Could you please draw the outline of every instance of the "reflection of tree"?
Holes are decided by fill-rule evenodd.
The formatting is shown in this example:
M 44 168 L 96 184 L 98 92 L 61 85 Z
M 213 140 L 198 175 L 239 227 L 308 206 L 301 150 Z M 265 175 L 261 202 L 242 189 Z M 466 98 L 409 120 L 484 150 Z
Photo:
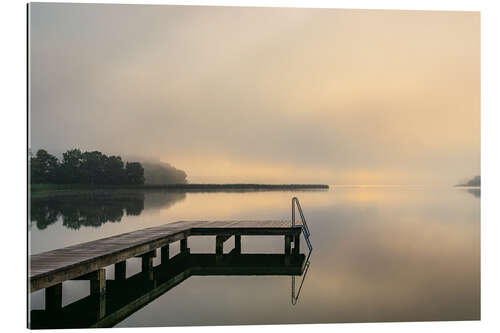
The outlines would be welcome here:
M 472 194 L 473 195 L 477 198 L 480 198 L 481 196 L 481 189 L 479 188 L 477 189 L 468 189 L 467 192 Z
M 35 223 L 38 229 L 42 230 L 57 221 L 58 217 L 62 217 L 62 223 L 65 227 L 76 230 L 83 226 L 87 226 L 98 227 L 107 222 L 120 222 L 124 214 L 128 216 L 137 216 L 141 214 L 145 207 L 145 200 L 147 209 L 153 209 L 168 208 L 176 202 L 185 199 L 186 194 L 182 192 L 175 192 L 153 191 L 149 192 L 139 191 L 89 191 L 67 194 L 58 194 L 45 197 L 31 197 L 31 223 Z
M 129 201 L 127 206 L 125 207 L 126 209 L 126 215 L 129 216 L 137 216 L 141 214 L 144 208 L 144 200 L 140 201 Z
M 49 225 L 57 221 L 58 212 L 50 207 L 49 205 L 37 205 L 32 199 L 31 204 L 31 222 L 36 221 L 37 228 L 41 230 L 45 229 Z
M 168 208 L 173 205 L 173 204 L 186 198 L 186 192 L 174 191 L 170 192 L 164 191 L 147 191 L 147 197 L 145 201 L 145 205 L 147 209 L 163 209 Z
M 82 226 L 89 226 L 98 227 L 107 222 L 120 222 L 125 210 L 128 215 L 140 215 L 144 207 L 144 193 L 140 192 L 128 192 L 124 193 L 116 192 L 88 192 L 75 194 L 58 195 L 40 198 L 31 198 L 31 222 L 36 222 L 37 229 L 45 229 L 47 226 L 56 222 L 58 217 L 61 216 L 65 227 L 72 229 L 78 229 Z

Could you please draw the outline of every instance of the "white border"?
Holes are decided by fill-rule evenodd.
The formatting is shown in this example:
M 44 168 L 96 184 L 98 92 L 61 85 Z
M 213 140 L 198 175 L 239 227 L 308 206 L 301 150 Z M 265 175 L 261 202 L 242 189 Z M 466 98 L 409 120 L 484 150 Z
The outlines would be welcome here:
M 228 332 L 236 329 L 242 332 L 285 330 L 295 332 L 312 330 L 322 332 L 333 330 L 344 332 L 358 331 L 393 332 L 450 331 L 457 332 L 486 331 L 499 331 L 498 324 L 499 272 L 498 268 L 499 240 L 499 215 L 497 210 L 500 184 L 499 179 L 500 168 L 498 154 L 498 137 L 500 81 L 500 59 L 499 44 L 500 18 L 498 6 L 495 1 L 355 1 L 284 0 L 224 1 L 109 1 L 104 2 L 113 3 L 259 6 L 341 8 L 481 11 L 481 21 L 482 39 L 481 44 L 482 108 L 481 173 L 483 184 L 481 203 L 482 225 L 481 229 L 482 279 L 482 320 L 478 322 L 451 322 L 352 324 L 260 326 L 167 328 L 171 330 L 190 332 Z M 1 4 L 1 72 L 2 112 L 1 131 L 2 181 L 8 185 L 2 189 L 2 237 L 0 241 L 3 256 L 1 265 L 3 293 L 2 306 L 2 328 L 7 332 L 25 330 L 26 320 L 26 213 L 26 32 L 26 6 L 22 1 L 3 0 Z M 152 332 L 163 332 L 165 328 L 147 329 Z M 114 332 L 127 332 L 127 329 L 114 329 Z M 78 1 L 89 3 L 95 3 L 100 1 Z

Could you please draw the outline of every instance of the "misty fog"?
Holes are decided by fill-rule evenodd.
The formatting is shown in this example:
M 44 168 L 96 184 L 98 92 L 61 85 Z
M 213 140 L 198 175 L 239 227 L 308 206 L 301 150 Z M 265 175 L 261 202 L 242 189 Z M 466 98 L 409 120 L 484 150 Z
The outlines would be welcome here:
M 409 11 L 326 9 L 119 5 L 34 3 L 30 8 L 30 146 L 60 153 L 71 147 L 101 151 L 123 156 L 132 155 L 168 163 L 187 173 L 190 182 L 236 182 L 366 184 L 456 184 L 458 180 L 478 174 L 480 169 L 480 18 L 477 12 Z M 165 180 L 182 179 L 182 174 L 172 170 L 173 177 Z

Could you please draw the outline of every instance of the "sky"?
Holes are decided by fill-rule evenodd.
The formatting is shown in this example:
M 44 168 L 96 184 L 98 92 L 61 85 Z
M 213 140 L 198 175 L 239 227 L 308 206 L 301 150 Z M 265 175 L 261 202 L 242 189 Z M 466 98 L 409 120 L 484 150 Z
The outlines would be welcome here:
M 35 3 L 30 6 L 30 147 L 35 151 L 42 148 L 58 155 L 69 149 L 96 150 L 126 158 L 161 160 L 185 171 L 190 182 L 228 182 L 419 185 L 451 185 L 480 174 L 480 12 L 406 11 L 328 9 L 128 5 L 66 4 Z

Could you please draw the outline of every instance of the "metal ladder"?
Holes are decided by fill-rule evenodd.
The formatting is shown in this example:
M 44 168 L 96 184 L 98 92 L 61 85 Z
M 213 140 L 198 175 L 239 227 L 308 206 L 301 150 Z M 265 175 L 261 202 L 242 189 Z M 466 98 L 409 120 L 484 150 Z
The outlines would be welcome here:
M 300 225 L 302 229 L 304 234 L 304 238 L 308 246 L 310 253 L 313 249 L 310 241 L 310 232 L 305 218 L 298 199 L 297 197 L 293 197 L 292 200 L 292 227 L 296 226 L 295 219 L 295 207 L 297 207 L 301 218 L 301 225 Z
M 309 259 L 311 255 L 312 249 L 313 249 L 310 241 L 310 232 L 305 218 L 298 199 L 297 197 L 292 197 L 292 227 L 296 226 L 295 219 L 295 208 L 297 205 L 301 219 L 301 227 L 304 234 L 304 238 L 309 249 L 309 253 L 307 257 L 306 262 L 304 266 L 304 270 L 303 277 L 296 295 L 295 292 L 295 276 L 292 276 L 291 295 L 291 301 L 292 305 L 296 305 L 310 265 Z

